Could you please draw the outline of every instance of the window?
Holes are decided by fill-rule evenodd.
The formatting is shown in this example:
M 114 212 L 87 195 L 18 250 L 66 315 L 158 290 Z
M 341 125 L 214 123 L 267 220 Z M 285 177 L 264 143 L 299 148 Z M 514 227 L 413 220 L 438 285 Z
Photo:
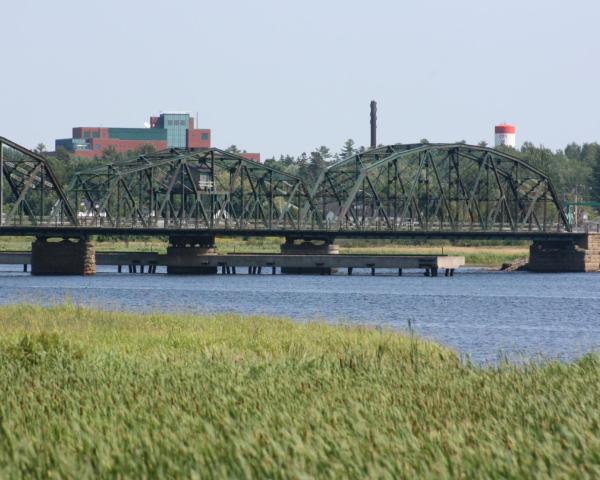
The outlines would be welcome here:
M 201 137 L 203 141 L 204 140 L 209 140 L 209 134 L 207 133 L 202 133 Z
M 172 126 L 173 124 L 173 120 L 168 120 L 167 123 L 167 125 Z

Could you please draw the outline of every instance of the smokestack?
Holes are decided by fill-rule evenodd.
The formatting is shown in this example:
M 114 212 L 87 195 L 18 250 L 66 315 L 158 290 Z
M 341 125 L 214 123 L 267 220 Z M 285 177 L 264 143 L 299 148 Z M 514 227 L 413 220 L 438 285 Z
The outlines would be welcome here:
M 377 103 L 373 100 L 370 104 L 370 144 L 371 148 L 376 148 L 377 144 L 376 138 L 377 120 Z

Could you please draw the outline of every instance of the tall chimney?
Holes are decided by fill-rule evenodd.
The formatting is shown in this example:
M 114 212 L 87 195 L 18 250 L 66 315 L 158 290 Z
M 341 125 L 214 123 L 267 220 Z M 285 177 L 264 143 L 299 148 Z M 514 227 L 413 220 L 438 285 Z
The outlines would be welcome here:
M 373 100 L 370 104 L 370 144 L 371 148 L 376 148 L 377 144 L 376 138 L 377 120 L 377 103 Z

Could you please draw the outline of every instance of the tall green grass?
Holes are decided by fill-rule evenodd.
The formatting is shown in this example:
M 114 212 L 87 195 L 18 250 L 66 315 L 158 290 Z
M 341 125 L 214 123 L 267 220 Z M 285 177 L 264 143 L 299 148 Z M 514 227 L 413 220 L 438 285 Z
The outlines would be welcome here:
M 107 313 L 68 306 L 54 307 L 13 306 L 0 308 L 0 478 L 534 478 L 598 478 L 600 474 L 600 360 L 591 354 L 572 364 L 551 363 L 480 368 L 462 363 L 451 350 L 412 337 L 383 331 L 254 317 Z

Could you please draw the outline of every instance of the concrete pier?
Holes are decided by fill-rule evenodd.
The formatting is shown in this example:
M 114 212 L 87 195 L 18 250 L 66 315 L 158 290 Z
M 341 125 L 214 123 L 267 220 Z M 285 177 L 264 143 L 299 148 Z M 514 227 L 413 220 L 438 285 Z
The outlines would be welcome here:
M 214 236 L 206 235 L 208 236 L 191 237 L 183 236 L 181 237 L 173 236 L 169 238 L 169 245 L 167 249 L 167 273 L 172 274 L 197 274 L 204 275 L 217 273 L 217 265 L 211 264 L 207 257 L 218 255 Z
M 96 260 L 95 247 L 94 243 L 84 239 L 64 239 L 60 241 L 54 241 L 44 237 L 39 237 L 32 244 L 31 261 L 30 259 L 32 275 L 93 275 L 96 271 Z
M 535 272 L 596 272 L 600 271 L 600 234 L 596 233 L 589 233 L 580 239 L 572 240 L 535 240 L 530 248 L 530 255 L 527 270 Z
M 285 242 L 280 248 L 282 255 L 292 255 L 313 256 L 315 255 L 320 256 L 335 255 L 339 255 L 339 247 L 329 240 L 315 241 L 296 240 L 287 237 Z M 323 265 L 289 266 L 280 268 L 283 274 L 288 274 L 329 275 L 336 272 L 335 268 L 327 265 L 328 262 L 321 262 Z

